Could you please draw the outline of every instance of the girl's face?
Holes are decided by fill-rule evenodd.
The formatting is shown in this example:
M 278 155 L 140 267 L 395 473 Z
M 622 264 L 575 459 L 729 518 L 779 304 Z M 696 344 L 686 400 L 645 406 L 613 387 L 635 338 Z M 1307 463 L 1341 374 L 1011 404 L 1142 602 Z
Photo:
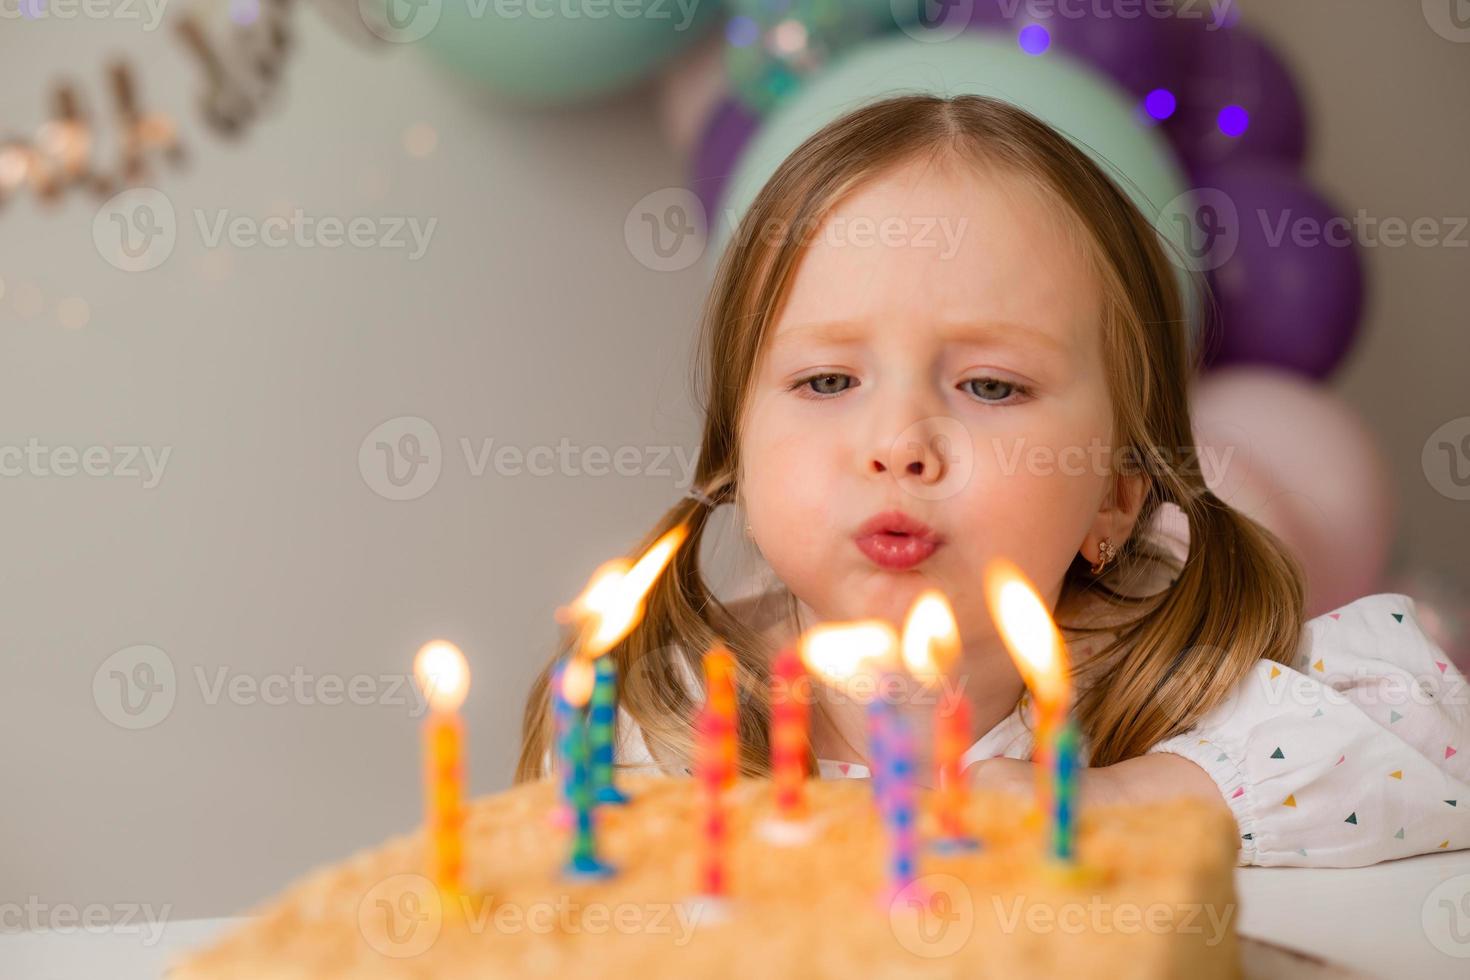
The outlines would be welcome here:
M 989 559 L 1004 555 L 1018 564 L 1054 606 L 1065 571 L 1080 550 L 1095 560 L 1098 537 L 1125 541 L 1132 519 L 1111 507 L 1111 409 L 1101 349 L 1102 292 L 1097 276 L 1032 190 L 1017 179 L 915 161 L 862 185 L 834 208 L 811 243 L 762 353 L 744 411 L 739 482 L 755 542 L 781 579 L 820 620 L 880 617 L 898 626 L 921 589 L 937 586 L 950 598 L 966 641 L 995 635 L 985 611 L 981 574 Z

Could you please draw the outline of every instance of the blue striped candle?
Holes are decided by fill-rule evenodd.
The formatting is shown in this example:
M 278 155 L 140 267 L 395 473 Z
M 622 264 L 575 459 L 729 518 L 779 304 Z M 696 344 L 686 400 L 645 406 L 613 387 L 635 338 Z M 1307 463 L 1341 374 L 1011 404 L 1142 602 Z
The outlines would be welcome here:
M 604 654 L 594 660 L 594 686 L 590 698 L 588 738 L 591 752 L 590 773 L 595 803 L 624 804 L 630 799 L 614 784 L 614 743 L 617 708 L 617 689 L 616 666 L 610 654 Z

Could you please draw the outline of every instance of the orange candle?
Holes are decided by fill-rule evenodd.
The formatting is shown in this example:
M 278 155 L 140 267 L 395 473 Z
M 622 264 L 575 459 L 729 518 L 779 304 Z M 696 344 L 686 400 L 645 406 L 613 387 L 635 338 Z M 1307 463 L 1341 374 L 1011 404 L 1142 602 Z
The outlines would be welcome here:
M 969 747 L 970 725 L 970 704 L 959 691 L 948 691 L 940 705 L 936 729 L 936 749 L 939 789 L 939 819 L 942 838 L 952 841 L 964 839 L 968 836 L 963 826 L 963 812 L 968 794 L 962 771 L 962 756 Z
M 424 762 L 428 877 L 442 893 L 453 895 L 463 892 L 463 792 L 464 774 L 463 727 L 458 711 L 467 693 L 469 673 L 463 653 L 451 642 L 436 640 L 424 645 L 415 657 L 414 674 L 428 702 L 430 712 L 424 723 Z
M 736 712 L 733 656 L 722 646 L 717 646 L 706 653 L 704 660 L 707 691 L 706 701 L 701 711 L 698 728 L 697 766 L 699 779 L 704 789 L 705 817 L 703 832 L 704 848 L 699 894 L 705 898 L 720 899 L 727 894 L 728 837 L 727 818 L 723 793 L 734 782 L 737 746 L 735 730 Z
M 735 664 L 733 656 L 723 645 L 717 645 L 705 653 L 704 659 L 707 693 L 707 705 L 712 717 L 711 734 L 720 764 L 721 788 L 729 788 L 734 784 L 738 767 L 737 706 L 735 683 Z
M 939 789 L 937 801 L 941 835 L 934 845 L 941 850 L 973 850 L 979 843 L 963 828 L 963 814 L 968 798 L 968 789 L 962 778 L 961 761 L 970 744 L 970 705 L 960 690 L 950 690 L 943 695 L 934 718 L 934 761 Z M 911 675 L 931 687 L 942 684 L 959 655 L 959 630 L 950 605 L 941 591 L 931 589 L 919 594 L 906 617 L 902 646 L 903 659 Z

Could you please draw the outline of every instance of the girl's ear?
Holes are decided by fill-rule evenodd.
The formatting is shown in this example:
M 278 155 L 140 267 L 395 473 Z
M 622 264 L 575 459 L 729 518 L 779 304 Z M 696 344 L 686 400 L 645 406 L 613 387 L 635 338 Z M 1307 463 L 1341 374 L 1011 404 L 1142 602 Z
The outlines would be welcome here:
M 1146 496 L 1147 484 L 1143 474 L 1134 473 L 1114 476 L 1110 492 L 1105 498 L 1081 547 L 1081 553 L 1088 562 L 1096 564 L 1100 557 L 1100 543 L 1105 537 L 1115 549 L 1120 549 L 1133 533 Z

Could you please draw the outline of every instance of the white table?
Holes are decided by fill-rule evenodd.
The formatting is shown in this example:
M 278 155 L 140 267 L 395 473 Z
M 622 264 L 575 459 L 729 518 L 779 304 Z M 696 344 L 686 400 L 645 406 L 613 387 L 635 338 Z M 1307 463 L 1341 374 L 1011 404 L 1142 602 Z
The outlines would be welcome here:
M 1459 980 L 1470 977 L 1470 851 L 1415 857 L 1355 870 L 1243 868 L 1236 873 L 1242 908 L 1237 921 L 1239 933 L 1323 957 L 1378 977 Z M 158 980 L 167 962 L 178 952 L 207 941 L 234 919 L 176 920 L 165 925 L 155 944 L 145 945 L 141 934 L 29 932 L 0 934 L 0 978 L 7 980 Z

